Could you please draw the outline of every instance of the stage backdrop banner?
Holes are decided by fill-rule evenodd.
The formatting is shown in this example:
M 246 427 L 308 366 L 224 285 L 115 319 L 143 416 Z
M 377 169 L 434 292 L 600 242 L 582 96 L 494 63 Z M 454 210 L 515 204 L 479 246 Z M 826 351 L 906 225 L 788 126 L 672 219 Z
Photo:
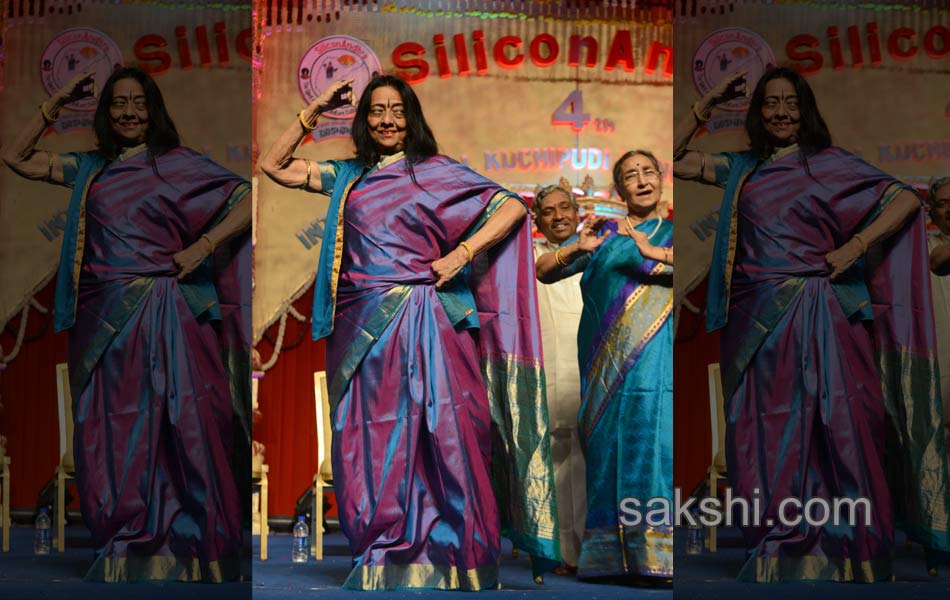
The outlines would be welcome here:
M 396 73 L 411 83 L 443 153 L 516 191 L 532 191 L 537 184 L 557 183 L 562 176 L 578 187 L 589 174 L 598 190 L 609 190 L 613 162 L 630 148 L 654 150 L 668 172 L 671 158 L 672 80 L 672 28 L 668 10 L 631 10 L 633 2 L 616 3 L 610 8 L 567 9 L 560 3 L 502 2 L 448 0 L 345 5 L 341 2 L 280 3 L 261 1 L 255 8 L 261 54 L 255 57 L 255 145 L 263 152 L 296 117 L 298 112 L 333 81 L 353 77 L 359 93 L 375 72 Z M 261 175 L 257 197 L 255 262 L 254 341 L 313 283 L 328 201 L 325 196 L 282 188 Z M 353 156 L 349 133 L 354 110 L 339 110 L 324 118 L 296 155 L 319 160 Z M 672 202 L 672 189 L 668 180 L 665 199 Z
M 10 143 L 22 124 L 36 114 L 40 103 L 75 75 L 93 69 L 99 90 L 116 66 L 138 66 L 155 77 L 184 143 L 237 173 L 249 178 L 251 161 L 250 136 L 250 69 L 252 33 L 248 2 L 197 2 L 156 3 L 78 1 L 4 2 L 3 55 L 6 61 L 0 72 L 0 143 Z M 24 179 L 0 165 L 0 312 L 0 327 L 18 314 L 28 316 L 30 298 L 56 274 L 70 190 Z M 69 106 L 36 146 L 40 149 L 61 152 L 93 149 L 95 145 L 91 127 L 96 102 L 88 100 Z M 2 363 L 12 359 L 15 350 L 8 345 L 0 353 Z
M 720 11 L 721 1 L 695 0 L 687 14 L 675 18 L 676 51 L 675 112 L 677 120 L 690 113 L 692 104 L 725 74 L 747 69 L 752 88 L 767 65 L 789 66 L 804 74 L 815 93 L 819 108 L 831 132 L 834 144 L 862 156 L 866 161 L 912 184 L 925 183 L 932 175 L 950 173 L 950 31 L 950 10 L 921 8 L 937 3 L 896 2 L 834 8 L 813 2 L 762 3 L 757 0 L 733 0 L 728 11 Z M 708 272 L 722 191 L 715 187 L 678 181 L 677 229 L 675 235 L 677 270 L 675 285 L 678 298 L 696 286 Z M 715 112 L 711 121 L 696 134 L 692 147 L 713 152 L 747 147 L 744 124 L 746 101 L 740 99 Z

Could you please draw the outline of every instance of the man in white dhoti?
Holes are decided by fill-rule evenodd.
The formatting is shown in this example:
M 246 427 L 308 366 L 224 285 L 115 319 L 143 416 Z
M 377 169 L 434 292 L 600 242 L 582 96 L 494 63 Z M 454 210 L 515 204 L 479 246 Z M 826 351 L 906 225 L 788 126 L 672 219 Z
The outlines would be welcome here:
M 564 564 L 555 573 L 575 574 L 586 517 L 586 499 L 585 462 L 576 431 L 580 401 L 580 384 L 577 353 L 577 333 L 583 307 L 579 274 L 554 283 L 537 285 L 547 388 L 547 396 L 559 518 L 561 551 Z M 542 187 L 536 194 L 532 209 L 535 225 L 546 239 L 535 241 L 535 258 L 557 250 L 560 245 L 575 235 L 579 220 L 577 203 L 570 191 L 555 185 Z
M 933 181 L 928 191 L 926 202 L 931 221 L 939 228 L 935 231 L 928 231 L 928 248 L 930 252 L 932 290 L 937 338 L 937 346 L 944 419 L 945 426 L 950 427 L 950 176 L 939 178 Z

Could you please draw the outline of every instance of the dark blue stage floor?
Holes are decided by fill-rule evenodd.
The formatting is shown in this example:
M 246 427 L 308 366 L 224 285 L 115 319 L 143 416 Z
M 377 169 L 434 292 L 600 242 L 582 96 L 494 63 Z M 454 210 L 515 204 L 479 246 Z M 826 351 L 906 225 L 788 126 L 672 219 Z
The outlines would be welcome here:
M 570 577 L 548 574 L 543 585 L 537 585 L 532 581 L 527 557 L 512 558 L 509 544 L 505 541 L 501 575 L 503 590 L 478 593 L 477 598 L 542 600 L 548 598 L 570 598 L 574 600 L 701 598 L 706 599 L 782 599 L 821 598 L 873 600 L 889 598 L 950 598 L 950 565 L 944 565 L 936 578 L 929 577 L 924 567 L 922 549 L 916 545 L 908 550 L 900 533 L 895 566 L 896 582 L 867 585 L 824 583 L 798 583 L 761 585 L 735 582 L 734 578 L 744 559 L 744 549 L 737 529 L 720 529 L 719 550 L 716 554 L 685 555 L 685 534 L 677 532 L 675 590 L 656 590 L 581 583 Z M 92 551 L 87 532 L 79 526 L 67 527 L 67 548 L 65 553 L 39 557 L 32 555 L 32 527 L 13 527 L 10 553 L 0 554 L 0 600 L 66 599 L 127 600 L 131 595 L 137 600 L 176 598 L 202 600 L 240 600 L 252 597 L 251 583 L 218 584 L 148 583 L 117 585 L 82 582 L 82 577 L 92 560 Z M 350 598 L 360 594 L 341 590 L 340 586 L 349 571 L 350 560 L 344 538 L 338 533 L 325 537 L 325 560 L 298 566 L 290 562 L 291 537 L 287 534 L 272 534 L 269 539 L 270 561 L 257 561 L 258 538 L 254 537 L 253 598 L 271 600 L 309 597 L 316 593 L 319 599 Z M 394 598 L 445 597 L 446 593 L 437 591 L 400 591 L 385 595 Z
M 258 561 L 259 538 L 254 537 L 253 592 L 249 583 L 211 584 L 169 583 L 106 584 L 83 582 L 82 577 L 94 558 L 88 533 L 82 526 L 67 527 L 66 553 L 54 552 L 48 556 L 33 556 L 32 551 L 33 528 L 22 526 L 12 528 L 11 553 L 0 553 L 0 600 L 114 600 L 189 599 L 200 600 L 242 600 L 251 598 L 271 600 L 316 597 L 321 600 L 357 596 L 369 597 L 374 595 L 345 591 L 339 588 L 349 571 L 351 561 L 345 540 L 341 534 L 332 534 L 325 537 L 324 561 L 312 560 L 306 565 L 293 564 L 290 560 L 292 537 L 288 534 L 270 534 L 269 539 L 269 561 Z M 542 600 L 548 598 L 572 598 L 576 600 L 643 599 L 673 599 L 673 591 L 580 583 L 572 577 L 547 574 L 543 585 L 537 585 L 532 581 L 528 557 L 511 558 L 511 545 L 505 540 L 501 572 L 502 590 L 481 592 L 475 596 L 488 600 L 492 598 Z M 450 592 L 427 590 L 386 593 L 386 598 L 446 597 Z
M 324 537 L 324 560 L 318 562 L 312 559 L 307 565 L 295 565 L 290 562 L 292 537 L 288 534 L 269 535 L 268 560 L 264 562 L 258 560 L 258 538 L 254 537 L 253 599 L 271 600 L 299 598 L 316 594 L 319 600 L 357 597 L 368 598 L 376 594 L 345 591 L 339 588 L 350 571 L 351 560 L 348 546 L 342 534 L 336 533 Z M 526 598 L 530 600 L 540 600 L 550 598 L 572 598 L 576 600 L 637 599 L 673 599 L 673 590 L 659 590 L 581 583 L 572 577 L 547 574 L 542 585 L 535 584 L 531 576 L 529 558 L 523 554 L 516 558 L 511 558 L 511 544 L 504 539 L 501 575 L 502 590 L 480 592 L 474 595 L 431 590 L 419 591 L 402 591 L 385 593 L 387 598 L 417 599 L 424 597 L 476 597 L 480 600 Z
M 80 526 L 66 527 L 66 551 L 61 554 L 54 549 L 49 556 L 34 556 L 32 552 L 33 528 L 24 526 L 11 528 L 11 548 L 9 553 L 0 553 L 0 600 L 130 600 L 174 599 L 201 600 L 248 600 L 252 597 L 250 582 L 221 584 L 165 583 L 110 584 L 85 582 L 82 578 L 93 560 L 93 551 L 87 529 Z
M 767 584 L 741 583 L 734 580 L 744 561 L 745 550 L 738 528 L 720 528 L 718 553 L 685 554 L 686 543 L 685 530 L 677 530 L 675 538 L 675 599 L 718 599 L 741 600 L 766 598 L 770 600 L 828 598 L 839 600 L 853 599 L 870 600 L 897 598 L 902 599 L 950 599 L 950 564 L 943 565 L 937 577 L 930 577 L 926 571 L 922 548 L 916 544 L 908 551 L 903 533 L 898 532 L 895 566 L 895 581 L 888 583 L 865 584 L 829 583 L 801 583 Z

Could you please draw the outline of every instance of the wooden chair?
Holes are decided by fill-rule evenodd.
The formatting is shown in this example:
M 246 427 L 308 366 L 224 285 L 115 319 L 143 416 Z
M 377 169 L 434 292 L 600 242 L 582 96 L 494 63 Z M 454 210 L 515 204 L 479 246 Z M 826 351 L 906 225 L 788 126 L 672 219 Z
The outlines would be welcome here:
M 0 549 L 4 552 L 9 552 L 10 546 L 10 529 L 11 525 L 10 510 L 10 490 L 11 482 L 10 465 L 11 461 L 10 457 L 6 455 L 4 449 L 0 446 L 0 528 L 2 528 L 2 543 L 0 543 Z
M 252 458 L 252 487 L 259 486 L 259 500 L 258 513 L 260 536 L 260 561 L 266 561 L 268 557 L 268 537 L 269 533 L 268 516 L 268 465 L 264 464 L 262 455 L 254 454 Z M 252 391 L 252 410 L 256 410 L 258 405 L 257 397 L 259 377 L 252 377 L 251 383 Z
M 709 497 L 718 498 L 718 480 L 726 479 L 725 442 L 725 426 L 724 403 L 719 363 L 712 363 L 708 365 L 708 376 L 711 436 L 711 463 L 708 471 Z M 717 526 L 711 526 L 707 538 L 707 545 L 710 552 L 717 552 Z
M 317 450 L 317 471 L 313 479 L 313 499 L 312 516 L 313 532 L 311 549 L 315 560 L 323 560 L 323 494 L 325 489 L 332 489 L 333 484 L 331 460 L 332 425 L 331 426 L 328 389 L 325 371 L 316 371 L 314 377 L 316 428 L 318 437 Z
M 258 486 L 260 490 L 259 514 L 260 516 L 260 561 L 266 561 L 268 557 L 268 544 L 269 526 L 267 521 L 268 515 L 268 476 L 269 466 L 255 459 L 252 468 L 252 486 Z
M 65 493 L 67 480 L 75 478 L 75 465 L 73 453 L 73 423 L 72 401 L 69 380 L 68 364 L 59 362 L 56 366 L 56 374 L 59 426 L 60 455 L 61 459 L 59 464 L 56 468 L 56 519 L 55 542 L 58 552 L 65 552 Z

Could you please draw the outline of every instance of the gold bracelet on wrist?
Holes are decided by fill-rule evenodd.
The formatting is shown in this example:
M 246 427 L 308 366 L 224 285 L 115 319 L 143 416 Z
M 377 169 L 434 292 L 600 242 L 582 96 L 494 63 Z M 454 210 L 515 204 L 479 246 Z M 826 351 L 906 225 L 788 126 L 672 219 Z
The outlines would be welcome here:
M 302 109 L 298 115 L 299 120 L 302 126 L 307 133 L 312 132 L 316 128 L 317 120 L 319 113 L 314 115 L 312 121 L 312 125 L 305 120 L 304 115 L 304 111 L 307 109 Z
M 311 161 L 309 159 L 305 159 L 307 169 L 306 180 L 301 189 L 305 190 L 309 188 L 311 183 L 312 171 Z
M 692 106 L 692 110 L 694 115 L 699 122 L 703 124 L 709 122 L 711 116 L 703 117 L 697 109 L 695 102 Z
M 858 234 L 854 234 L 853 239 L 857 240 L 861 245 L 862 247 L 862 252 L 861 250 L 862 255 L 866 253 L 868 248 L 867 244 L 866 243 L 862 237 Z
M 565 267 L 569 265 L 570 264 L 566 262 L 562 259 L 561 254 L 561 248 L 558 248 L 555 252 L 555 259 L 558 265 Z
M 468 255 L 468 262 L 471 263 L 474 257 L 474 253 L 470 245 L 466 242 L 462 241 L 463 242 L 459 242 L 459 247 L 463 248 L 467 251 Z
M 215 244 L 214 242 L 208 234 L 203 234 L 200 238 L 205 239 L 210 243 L 211 247 L 210 253 L 213 254 L 215 250 Z

